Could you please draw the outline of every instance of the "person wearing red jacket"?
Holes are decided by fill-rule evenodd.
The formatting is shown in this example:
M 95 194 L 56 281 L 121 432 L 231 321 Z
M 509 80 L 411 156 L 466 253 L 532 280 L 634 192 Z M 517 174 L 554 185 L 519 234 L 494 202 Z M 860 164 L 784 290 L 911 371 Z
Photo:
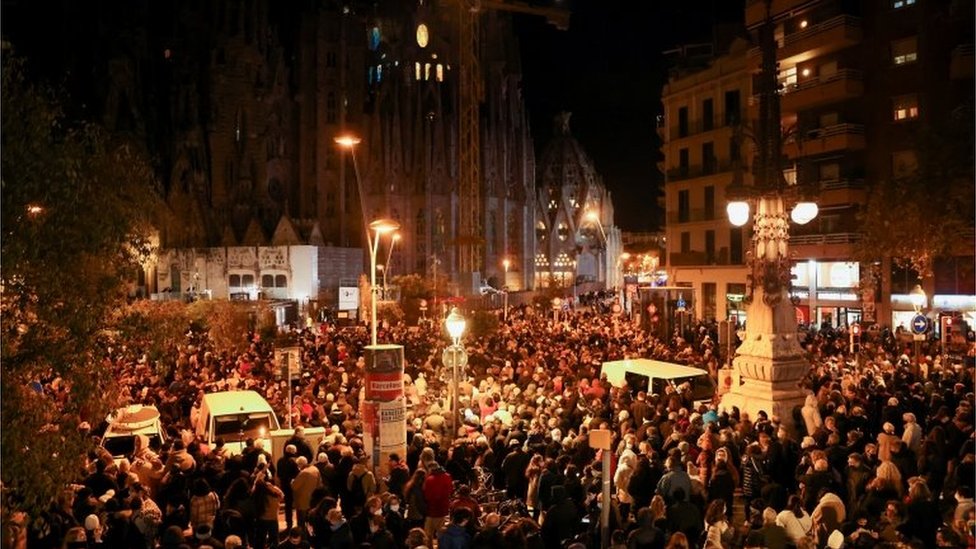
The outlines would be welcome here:
M 427 510 L 427 514 L 425 522 L 425 531 L 430 539 L 435 539 L 439 530 L 443 525 L 450 510 L 450 501 L 453 490 L 453 480 L 440 464 L 433 462 L 423 486 L 423 492 Z

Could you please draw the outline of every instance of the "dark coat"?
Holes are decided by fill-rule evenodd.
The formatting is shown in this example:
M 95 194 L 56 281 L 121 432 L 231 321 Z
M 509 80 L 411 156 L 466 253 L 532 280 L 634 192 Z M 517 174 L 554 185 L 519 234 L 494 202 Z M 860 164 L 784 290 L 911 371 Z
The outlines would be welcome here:
M 565 489 L 561 486 L 555 486 L 552 490 L 552 499 L 553 503 L 548 510 L 542 528 L 542 535 L 546 547 L 557 549 L 562 547 L 562 542 L 575 536 L 579 527 L 579 519 L 576 507 L 567 497 Z

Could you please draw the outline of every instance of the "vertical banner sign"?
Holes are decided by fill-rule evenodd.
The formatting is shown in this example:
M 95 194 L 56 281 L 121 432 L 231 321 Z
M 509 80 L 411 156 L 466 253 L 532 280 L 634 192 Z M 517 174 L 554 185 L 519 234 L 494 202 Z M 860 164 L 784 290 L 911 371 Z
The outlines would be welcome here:
M 387 473 L 386 468 L 390 454 L 397 453 L 402 459 L 406 454 L 406 425 L 405 404 L 403 398 L 392 401 L 379 403 L 378 408 L 379 422 L 378 426 L 379 458 L 380 469 Z

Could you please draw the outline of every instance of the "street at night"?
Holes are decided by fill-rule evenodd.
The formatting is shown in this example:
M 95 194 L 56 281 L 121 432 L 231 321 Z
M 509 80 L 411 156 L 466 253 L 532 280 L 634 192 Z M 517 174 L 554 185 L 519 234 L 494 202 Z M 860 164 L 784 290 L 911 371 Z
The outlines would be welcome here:
M 2 0 L 0 307 L 0 516 L 2 548 L 567 549 L 795 549 L 976 547 L 976 84 L 974 5 L 953 0 L 699 0 L 626 3 L 618 0 L 359 0 L 166 2 Z

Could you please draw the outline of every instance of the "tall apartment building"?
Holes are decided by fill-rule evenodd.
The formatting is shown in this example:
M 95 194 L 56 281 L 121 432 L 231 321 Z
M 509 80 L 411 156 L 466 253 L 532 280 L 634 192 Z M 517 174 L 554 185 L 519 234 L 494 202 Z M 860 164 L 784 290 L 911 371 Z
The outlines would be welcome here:
M 879 266 L 861 265 L 852 259 L 860 233 L 858 217 L 871 191 L 917 165 L 916 150 L 921 128 L 947 120 L 957 108 L 973 107 L 973 7 L 971 2 L 912 0 L 773 0 L 748 0 L 744 23 L 753 34 L 766 19 L 768 3 L 775 27 L 785 162 L 785 180 L 819 185 L 819 216 L 805 226 L 791 225 L 791 250 L 795 256 L 793 285 L 799 321 L 837 326 L 864 321 L 899 326 L 914 312 L 907 297 L 918 276 L 892 267 L 889 257 Z M 702 125 L 709 80 L 717 93 L 730 81 L 726 68 L 741 62 L 747 90 L 743 92 L 747 128 L 758 116 L 758 97 L 753 95 L 751 77 L 759 71 L 761 54 L 757 46 L 718 57 L 706 70 L 673 78 L 666 89 L 667 132 L 664 162 L 669 170 L 666 188 L 668 212 L 668 244 L 672 284 L 693 284 L 700 299 L 695 312 L 704 318 L 729 316 L 737 296 L 728 286 L 745 280 L 745 271 L 722 267 L 722 239 L 730 229 L 724 214 L 725 196 L 709 197 L 709 187 L 731 181 L 731 174 L 708 174 L 698 170 L 713 149 L 705 149 L 717 131 L 705 132 Z M 972 235 L 968 235 L 969 245 L 960 257 L 937 260 L 935 277 L 926 280 L 930 309 L 960 311 L 976 318 L 976 286 L 972 272 Z M 882 274 L 876 291 L 862 291 L 862 281 L 874 267 Z M 749 144 L 742 144 L 744 160 L 751 164 Z M 713 162 L 721 168 L 721 155 Z
M 692 305 L 696 318 L 719 319 L 737 315 L 744 322 L 744 307 L 738 307 L 746 291 L 745 252 L 748 248 L 748 235 L 743 229 L 729 225 L 725 212 L 725 189 L 736 177 L 735 168 L 743 163 L 745 152 L 734 137 L 746 114 L 746 103 L 751 93 L 752 75 L 746 63 L 749 44 L 742 38 L 732 42 L 728 52 L 712 59 L 706 66 L 675 70 L 662 94 L 665 116 L 664 123 L 659 129 L 664 146 L 663 170 L 665 174 L 667 268 L 669 285 L 687 285 L 693 289 L 685 299 Z

